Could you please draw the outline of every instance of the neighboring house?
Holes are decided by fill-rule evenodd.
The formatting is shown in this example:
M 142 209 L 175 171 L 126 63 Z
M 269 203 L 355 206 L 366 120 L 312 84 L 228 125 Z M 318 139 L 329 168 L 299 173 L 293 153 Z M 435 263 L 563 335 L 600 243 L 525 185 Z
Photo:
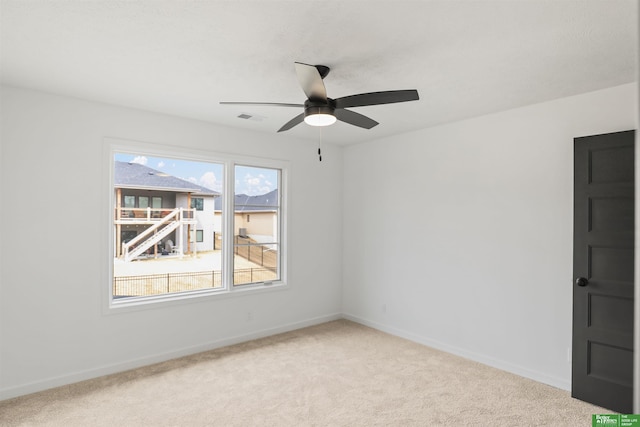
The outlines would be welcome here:
M 182 254 L 191 252 L 213 250 L 215 235 L 221 231 L 215 228 L 214 209 L 214 200 L 219 198 L 220 193 L 140 164 L 115 161 L 114 171 L 114 194 L 116 206 L 114 220 L 116 232 L 115 256 L 129 261 L 145 254 L 159 255 L 173 253 Z
M 273 242 L 277 241 L 278 227 L 278 191 L 277 189 L 265 194 L 254 196 L 249 196 L 245 194 L 235 195 L 234 202 L 235 206 L 234 225 L 234 235 L 244 237 L 250 237 L 258 243 L 267 242 Z M 215 198 L 215 209 L 216 223 L 221 222 L 221 198 Z

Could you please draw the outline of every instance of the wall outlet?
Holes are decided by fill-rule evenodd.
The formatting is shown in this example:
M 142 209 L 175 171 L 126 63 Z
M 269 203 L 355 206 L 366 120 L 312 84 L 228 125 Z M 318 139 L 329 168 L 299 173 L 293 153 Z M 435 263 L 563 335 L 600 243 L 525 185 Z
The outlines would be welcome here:
M 252 321 L 253 319 L 253 314 L 250 310 L 248 313 L 247 311 L 247 321 Z

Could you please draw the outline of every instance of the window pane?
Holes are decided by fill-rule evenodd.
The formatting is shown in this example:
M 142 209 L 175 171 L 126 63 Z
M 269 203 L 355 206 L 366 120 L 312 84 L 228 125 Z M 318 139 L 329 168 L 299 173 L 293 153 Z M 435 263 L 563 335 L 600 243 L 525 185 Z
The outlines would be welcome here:
M 280 240 L 280 202 L 279 185 L 281 172 L 277 169 L 242 166 L 236 166 L 235 173 L 236 178 L 234 203 L 235 207 L 234 222 L 234 285 L 243 285 L 268 281 L 280 280 L 280 258 L 279 254 Z
M 173 158 L 157 158 L 143 153 L 133 154 L 116 153 L 114 157 L 114 200 L 122 200 L 123 205 L 114 217 L 114 232 L 113 277 L 112 292 L 114 300 L 187 292 L 197 290 L 222 288 L 222 233 L 221 208 L 223 165 L 218 163 L 197 162 Z M 202 201 L 203 211 L 198 211 L 190 206 L 189 200 L 194 192 Z M 152 207 L 150 216 L 145 210 Z
M 195 208 L 196 210 L 201 211 L 204 209 L 204 198 L 198 197 L 196 197 L 191 199 L 191 208 Z

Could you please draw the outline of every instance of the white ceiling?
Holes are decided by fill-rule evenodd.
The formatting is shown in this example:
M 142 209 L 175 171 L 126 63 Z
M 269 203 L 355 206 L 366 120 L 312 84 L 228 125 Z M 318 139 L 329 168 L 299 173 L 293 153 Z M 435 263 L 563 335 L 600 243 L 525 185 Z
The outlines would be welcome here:
M 416 88 L 420 93 L 420 101 L 352 109 L 381 123 L 369 131 L 341 123 L 323 129 L 323 140 L 341 144 L 355 143 L 512 108 L 637 81 L 638 9 L 636 0 L 366 1 L 347 0 L 301 1 L 229 1 L 149 0 L 143 1 L 1 0 L 1 77 L 4 84 L 40 90 L 211 122 L 261 132 L 275 133 L 289 119 L 303 111 L 290 108 L 218 105 L 220 101 L 253 101 L 301 103 L 306 99 L 295 78 L 294 61 L 327 65 L 333 70 L 325 80 L 328 95 L 333 98 L 364 92 Z M 279 136 L 318 139 L 320 131 L 303 123 Z M 261 120 L 236 118 L 242 113 L 256 116 Z

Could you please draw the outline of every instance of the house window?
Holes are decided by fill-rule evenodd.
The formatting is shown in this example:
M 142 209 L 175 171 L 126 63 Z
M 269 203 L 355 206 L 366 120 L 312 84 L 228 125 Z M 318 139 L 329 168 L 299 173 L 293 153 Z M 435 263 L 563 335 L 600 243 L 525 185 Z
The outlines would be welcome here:
M 234 204 L 236 223 L 234 229 L 238 231 L 234 238 L 234 276 L 233 285 L 238 286 L 243 286 L 254 283 L 276 281 L 280 280 L 281 212 L 281 169 L 252 166 L 238 165 L 235 168 Z M 244 212 L 251 212 L 251 214 L 246 213 L 246 221 L 242 225 L 242 217 Z M 250 216 L 255 220 L 250 223 Z
M 121 235 L 122 242 L 126 242 L 125 243 L 131 240 L 136 237 L 137 233 L 137 231 L 133 230 L 122 230 Z
M 248 161 L 244 158 L 242 166 L 227 154 L 217 157 L 199 153 L 187 158 L 165 153 L 131 152 L 134 142 L 124 145 L 114 142 L 111 146 L 113 179 L 110 185 L 113 215 L 109 226 L 112 230 L 111 262 L 108 307 L 114 308 L 166 301 L 232 292 L 240 286 L 245 290 L 270 285 L 285 285 L 283 246 L 283 224 L 282 183 L 285 163 L 270 160 Z M 247 225 L 236 221 L 238 214 L 241 221 L 244 215 L 252 215 L 251 227 L 240 237 L 237 231 L 239 227 L 246 229 Z M 226 214 L 225 208 L 235 210 L 235 214 Z
M 198 197 L 193 197 L 195 198 L 191 198 L 191 208 L 195 208 L 198 211 L 203 211 L 204 209 L 204 198 Z
M 122 196 L 123 203 L 119 213 L 117 203 L 113 220 L 114 238 L 111 292 L 111 301 L 115 303 L 183 294 L 196 291 L 223 289 L 223 258 L 220 252 L 215 252 L 213 239 L 206 240 L 204 229 L 222 234 L 221 222 L 215 218 L 213 200 L 223 196 L 224 163 L 207 162 L 165 157 L 157 157 L 141 153 L 133 154 L 117 152 L 113 152 L 113 201 Z M 210 212 L 197 219 L 194 214 L 195 208 L 189 206 L 190 193 L 202 194 L 203 206 L 205 197 L 212 200 Z M 197 182 L 193 175 L 207 178 Z M 202 273 L 202 266 L 209 270 Z

